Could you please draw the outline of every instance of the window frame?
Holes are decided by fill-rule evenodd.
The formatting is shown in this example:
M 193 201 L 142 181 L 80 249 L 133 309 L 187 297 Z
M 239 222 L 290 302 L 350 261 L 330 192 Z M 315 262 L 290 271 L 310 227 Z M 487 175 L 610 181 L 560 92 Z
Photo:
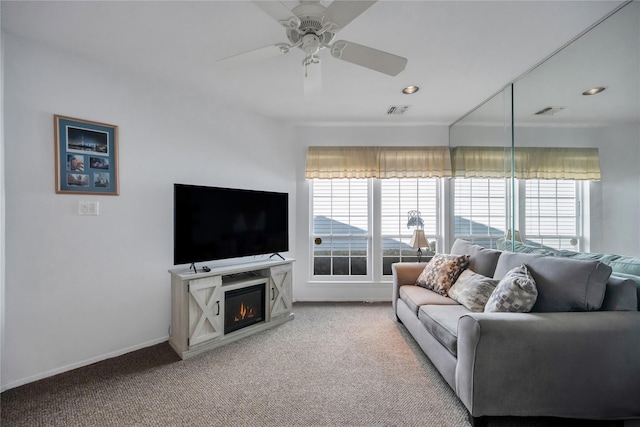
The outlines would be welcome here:
M 427 181 L 428 185 L 433 185 L 432 191 L 435 198 L 432 209 L 428 211 L 421 211 L 422 218 L 431 218 L 434 223 L 432 229 L 425 229 L 425 235 L 429 242 L 437 247 L 442 233 L 442 228 L 441 207 L 443 202 L 442 191 L 442 178 L 433 178 L 396 178 L 392 179 L 376 180 L 378 188 L 377 197 L 379 204 L 376 211 L 377 215 L 377 221 L 380 225 L 380 229 L 374 240 L 377 244 L 379 251 L 375 259 L 380 261 L 379 267 L 376 266 L 380 276 L 384 278 L 390 278 L 393 274 L 384 274 L 385 257 L 384 252 L 384 241 L 388 238 L 394 239 L 398 238 L 407 240 L 407 243 L 411 238 L 414 230 L 410 228 L 406 228 L 406 234 L 385 234 L 382 232 L 383 222 L 383 215 L 382 208 L 383 196 L 382 192 L 383 182 L 406 180 L 411 180 L 415 182 L 416 186 L 416 195 L 417 199 L 413 209 L 420 210 L 424 206 L 420 204 L 420 181 Z M 407 256 L 404 260 L 401 253 L 399 257 L 399 262 L 417 262 L 417 249 L 412 249 L 415 255 Z M 399 213 L 404 219 L 405 225 L 408 211 Z M 428 247 L 423 253 L 423 259 L 428 256 L 430 250 Z
M 374 232 L 374 225 L 372 221 L 372 213 L 371 204 L 373 191 L 371 178 L 359 179 L 361 178 L 343 178 L 339 180 L 347 181 L 355 180 L 367 182 L 367 212 L 368 230 L 359 237 L 366 239 L 366 257 L 367 273 L 364 275 L 317 275 L 314 273 L 315 269 L 315 238 L 324 236 L 329 237 L 334 235 L 320 234 L 314 233 L 314 219 L 315 181 L 331 181 L 328 179 L 319 179 L 311 179 L 309 203 L 310 203 L 309 255 L 310 270 L 309 268 L 310 281 L 315 282 L 364 282 L 368 283 L 374 280 L 374 267 L 372 261 L 372 253 L 373 249 L 372 240 Z
M 520 232 L 525 244 L 540 246 L 545 245 L 543 238 L 548 240 L 546 246 L 556 249 L 566 249 L 574 251 L 583 251 L 587 237 L 584 232 L 589 228 L 585 222 L 587 217 L 584 210 L 588 208 L 588 202 L 585 198 L 585 194 L 588 194 L 588 181 L 574 180 L 545 180 L 515 179 L 515 196 L 511 196 L 512 192 L 510 181 L 497 178 L 496 181 L 504 181 L 506 202 L 504 207 L 505 213 L 505 222 L 504 226 L 505 232 L 511 228 L 510 224 L 511 218 L 515 219 L 515 229 Z M 575 187 L 575 205 L 576 214 L 575 219 L 576 235 L 560 234 L 554 235 L 549 234 L 541 235 L 530 235 L 527 230 L 527 194 L 526 189 L 527 181 L 557 181 L 572 182 Z M 492 243 L 491 247 L 495 248 L 494 242 L 505 236 L 498 237 L 498 235 L 456 234 L 455 226 L 456 210 L 456 180 L 451 184 L 450 199 L 450 215 L 452 227 L 451 231 L 453 240 L 459 238 L 474 242 L 491 239 Z M 548 243 L 549 240 L 558 239 L 568 240 L 576 238 L 576 245 L 571 247 L 559 245 L 552 245 Z M 477 178 L 455 178 L 459 179 L 479 179 Z M 511 213 L 512 205 L 515 212 Z M 480 178 L 487 181 L 487 178 Z M 541 242 L 537 242 L 538 238 Z
M 496 243 L 499 239 L 504 238 L 506 232 L 509 228 L 510 216 L 511 196 L 510 181 L 502 178 L 453 178 L 449 192 L 450 202 L 450 210 L 449 214 L 451 227 L 451 235 L 454 242 L 457 238 L 462 239 L 485 246 L 484 241 L 488 240 L 490 243 L 489 247 L 496 250 Z M 475 234 L 472 232 L 468 234 L 456 233 L 456 202 L 457 198 L 456 191 L 456 182 L 466 182 L 479 181 L 481 180 L 487 182 L 491 185 L 491 181 L 499 182 L 504 185 L 504 206 L 501 207 L 503 211 L 503 222 L 500 226 L 505 230 L 500 234 Z M 492 228 L 490 224 L 485 224 L 488 229 Z M 492 208 L 489 206 L 489 215 Z M 470 206 L 474 202 L 470 200 Z M 477 200 L 481 197 L 475 197 Z M 471 195 L 471 199 L 475 198 Z M 473 218 L 469 221 L 473 222 Z
M 383 242 L 386 235 L 382 235 L 382 179 L 372 178 L 364 178 L 367 182 L 367 205 L 368 231 L 365 236 L 367 241 L 367 275 L 314 275 L 314 179 L 310 179 L 309 194 L 310 223 L 309 228 L 309 270 L 310 282 L 321 283 L 362 283 L 391 282 L 392 275 L 383 275 Z M 478 235 L 463 235 L 455 233 L 455 198 L 456 179 L 478 179 L 476 178 L 407 178 L 411 179 L 434 179 L 436 183 L 436 235 L 426 234 L 430 241 L 436 240 L 436 253 L 441 252 L 444 247 L 448 248 L 457 237 L 478 242 Z M 515 186 L 510 179 L 496 178 L 505 184 L 505 217 L 504 230 L 511 228 L 511 221 L 514 217 L 516 229 L 522 231 L 525 241 L 527 236 L 525 224 L 526 220 L 526 179 L 515 180 Z M 575 250 L 580 251 L 587 247 L 589 225 L 584 222 L 590 217 L 585 213 L 589 208 L 589 181 L 575 181 L 576 188 L 577 220 L 576 228 L 578 244 Z M 487 236 L 496 240 L 498 235 Z M 352 180 L 362 180 L 359 178 L 346 178 Z
M 527 180 L 521 179 L 516 181 L 516 185 L 518 196 L 518 210 L 520 214 L 517 218 L 519 227 L 523 234 L 523 240 L 527 241 L 531 244 L 542 246 L 548 246 L 558 250 L 568 250 L 580 252 L 585 250 L 585 230 L 589 227 L 585 224 L 586 218 L 584 210 L 588 203 L 585 199 L 585 195 L 588 191 L 589 181 L 573 180 Z M 554 181 L 573 182 L 575 190 L 575 235 L 561 234 L 541 234 L 531 235 L 527 229 L 527 193 L 526 189 L 527 181 Z M 576 245 L 564 247 L 562 245 L 552 246 L 544 242 L 544 239 L 571 239 L 576 238 Z M 538 243 L 536 240 L 542 240 Z

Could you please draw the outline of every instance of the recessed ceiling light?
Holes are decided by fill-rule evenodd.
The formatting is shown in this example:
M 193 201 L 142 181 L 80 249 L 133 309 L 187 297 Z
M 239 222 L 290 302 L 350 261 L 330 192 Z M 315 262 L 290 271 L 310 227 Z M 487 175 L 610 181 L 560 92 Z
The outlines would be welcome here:
M 416 92 L 420 89 L 419 86 L 415 85 L 410 85 L 412 86 L 408 86 L 402 89 L 402 93 L 407 94 L 412 94 Z
M 607 88 L 605 87 L 594 87 L 592 88 L 587 90 L 583 92 L 582 91 L 582 95 L 594 95 L 599 93 L 605 90 Z

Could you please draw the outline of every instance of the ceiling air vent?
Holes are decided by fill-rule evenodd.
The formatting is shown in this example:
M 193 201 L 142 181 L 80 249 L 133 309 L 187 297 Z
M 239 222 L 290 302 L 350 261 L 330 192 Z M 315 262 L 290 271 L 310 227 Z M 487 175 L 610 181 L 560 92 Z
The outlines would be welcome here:
M 533 114 L 538 115 L 540 115 L 551 116 L 565 109 L 567 107 L 557 107 L 549 106 Z
M 401 115 L 405 113 L 409 108 L 411 106 L 407 105 L 396 105 L 394 106 L 390 106 L 387 111 L 387 115 Z

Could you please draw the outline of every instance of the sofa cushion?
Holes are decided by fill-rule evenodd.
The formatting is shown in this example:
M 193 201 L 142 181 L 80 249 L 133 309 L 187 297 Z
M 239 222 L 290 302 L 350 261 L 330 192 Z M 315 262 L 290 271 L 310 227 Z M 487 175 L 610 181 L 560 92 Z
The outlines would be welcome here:
M 535 282 L 528 270 L 526 266 L 524 264 L 511 270 L 503 277 L 497 285 L 486 303 L 484 312 L 507 312 L 522 313 L 531 311 L 536 301 L 538 293 Z
M 435 338 L 453 355 L 457 357 L 457 327 L 459 318 L 471 312 L 461 305 L 450 306 L 426 305 L 420 307 L 418 317 L 429 333 Z
M 638 311 L 638 299 L 636 289 L 636 284 L 633 280 L 616 277 L 612 275 L 609 279 L 606 285 L 606 290 L 603 302 L 600 310 L 605 311 Z
M 639 308 L 638 306 L 639 311 L 640 309 L 640 276 L 638 276 L 627 274 L 615 272 L 613 272 L 610 278 L 614 277 L 622 279 L 628 279 L 632 281 L 636 284 L 636 291 Z
M 639 276 L 640 276 L 640 258 L 631 257 L 623 256 L 617 256 L 612 258 L 606 263 L 612 267 L 613 272 Z
M 461 239 L 457 239 L 453 245 L 450 252 L 455 255 L 470 255 L 468 268 L 479 274 L 489 277 L 493 277 L 497 263 L 501 253 L 501 251 L 490 249 L 488 249 Z
M 432 290 L 442 295 L 446 296 L 449 289 L 457 279 L 461 272 L 467 267 L 469 260 L 469 255 L 460 255 L 436 254 L 427 264 L 417 280 L 416 285 Z
M 510 270 L 525 263 L 535 282 L 539 293 L 532 311 L 537 312 L 554 312 L 598 310 L 602 304 L 607 281 L 611 273 L 611 268 L 601 262 L 530 254 L 503 252 L 500 257 L 497 264 L 494 278 L 501 279 Z
M 561 257 L 576 259 L 599 261 L 610 266 L 613 274 L 628 278 L 630 278 L 640 284 L 640 258 L 624 256 L 613 254 L 578 252 L 566 250 L 558 250 L 546 247 L 542 247 L 534 246 L 519 242 L 514 242 L 515 246 L 512 248 L 511 242 L 501 239 L 497 241 L 497 249 L 508 251 L 523 253 L 531 253 Z
M 487 302 L 499 281 L 477 273 L 468 268 L 467 270 L 463 271 L 449 291 L 449 297 L 461 304 L 473 312 L 483 312 Z
M 505 251 L 523 253 L 537 254 L 544 255 L 552 256 L 556 256 L 557 252 L 556 250 L 551 248 L 528 245 L 518 241 L 514 241 L 503 239 L 498 239 L 496 242 L 496 246 L 498 250 Z
M 417 317 L 419 307 L 426 304 L 435 305 L 458 305 L 458 303 L 449 297 L 443 296 L 433 291 L 414 285 L 404 285 L 399 288 L 399 298 L 404 301 Z

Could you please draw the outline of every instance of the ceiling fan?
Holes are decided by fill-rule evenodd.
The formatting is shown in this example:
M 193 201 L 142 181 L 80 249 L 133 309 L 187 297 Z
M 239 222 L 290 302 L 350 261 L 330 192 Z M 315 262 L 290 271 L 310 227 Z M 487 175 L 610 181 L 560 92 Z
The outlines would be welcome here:
M 333 41 L 337 32 L 347 25 L 374 4 L 377 0 L 370 1 L 358 0 L 335 0 L 327 7 L 323 6 L 320 0 L 303 0 L 290 11 L 281 1 L 261 1 L 257 0 L 253 3 L 285 27 L 289 43 L 280 43 L 268 46 L 223 59 L 217 61 L 227 66 L 234 67 L 288 53 L 295 48 L 301 49 L 305 55 L 303 61 L 305 95 L 318 95 L 320 88 L 320 58 L 317 54 L 324 48 L 328 49 L 333 57 L 389 75 L 394 76 L 403 71 L 407 63 L 407 59 L 393 54 L 345 40 Z

